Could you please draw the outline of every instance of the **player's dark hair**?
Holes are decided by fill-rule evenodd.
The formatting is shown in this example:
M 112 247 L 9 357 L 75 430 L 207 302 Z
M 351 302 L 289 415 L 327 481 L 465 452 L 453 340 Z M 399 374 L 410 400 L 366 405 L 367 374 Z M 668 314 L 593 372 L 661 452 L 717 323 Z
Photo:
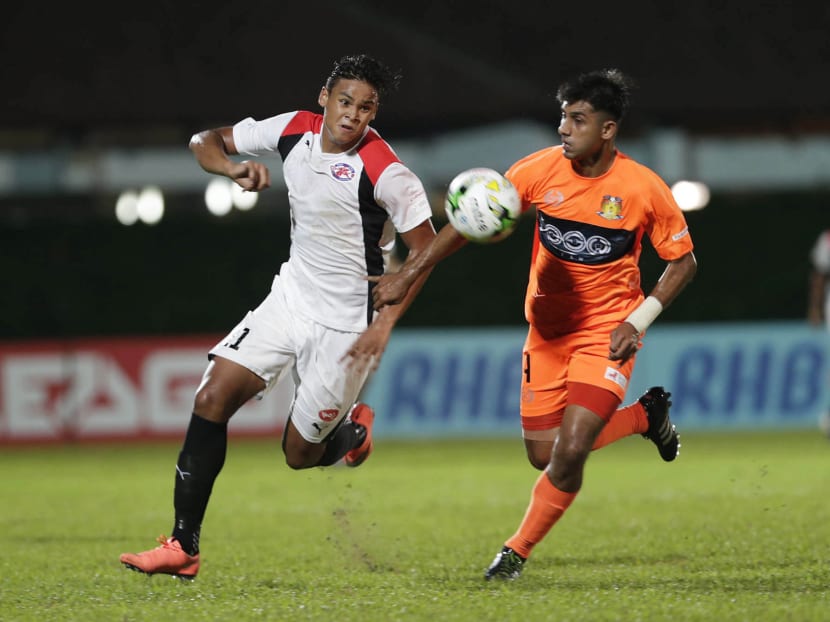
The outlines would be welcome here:
M 557 96 L 559 103 L 568 102 L 585 101 L 591 104 L 595 111 L 605 112 L 618 122 L 624 118 L 630 108 L 630 95 L 634 85 L 633 81 L 618 69 L 604 69 L 581 74 L 576 78 L 562 84 L 558 89 Z
M 392 69 L 376 59 L 366 54 L 344 56 L 335 62 L 333 69 L 326 82 L 326 88 L 330 91 L 340 79 L 350 79 L 363 81 L 373 86 L 381 97 L 385 94 L 395 90 L 400 83 L 401 75 L 398 71 Z

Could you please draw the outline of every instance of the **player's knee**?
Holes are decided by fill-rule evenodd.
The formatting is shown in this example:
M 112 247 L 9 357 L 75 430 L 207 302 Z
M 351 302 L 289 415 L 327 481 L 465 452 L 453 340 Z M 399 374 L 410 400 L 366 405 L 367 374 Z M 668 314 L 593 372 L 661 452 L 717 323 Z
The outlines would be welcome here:
M 583 444 L 574 439 L 570 441 L 563 441 L 561 437 L 554 450 L 552 461 L 562 469 L 569 470 L 580 470 L 587 460 L 590 451 L 590 447 L 586 448 Z
M 218 391 L 214 390 L 210 385 L 206 385 L 197 392 L 194 399 L 194 412 L 202 417 L 212 421 L 221 420 L 224 409 L 224 400 Z
M 301 470 L 311 468 L 315 464 L 310 464 L 305 460 L 300 457 L 294 456 L 290 456 L 286 454 L 285 459 L 286 465 L 290 468 L 294 470 Z
M 298 470 L 307 469 L 316 466 L 320 459 L 320 453 L 317 445 L 293 444 L 285 447 L 284 452 L 286 465 L 293 470 Z
M 198 390 L 194 399 L 194 412 L 205 419 L 219 423 L 227 423 L 237 409 L 237 399 L 223 390 L 209 383 Z
M 547 453 L 536 452 L 528 448 L 527 454 L 528 460 L 531 465 L 536 469 L 541 471 L 545 469 L 548 465 L 550 460 L 550 455 Z

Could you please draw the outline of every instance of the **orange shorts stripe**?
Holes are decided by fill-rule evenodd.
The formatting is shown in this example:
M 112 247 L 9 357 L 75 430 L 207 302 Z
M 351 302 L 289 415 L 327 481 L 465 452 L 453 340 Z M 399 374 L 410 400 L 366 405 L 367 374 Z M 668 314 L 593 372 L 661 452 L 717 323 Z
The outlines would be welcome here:
M 616 394 L 606 389 L 583 383 L 575 382 L 570 382 L 568 385 L 568 405 L 572 404 L 581 406 L 596 414 L 607 422 L 617 409 L 622 401 Z

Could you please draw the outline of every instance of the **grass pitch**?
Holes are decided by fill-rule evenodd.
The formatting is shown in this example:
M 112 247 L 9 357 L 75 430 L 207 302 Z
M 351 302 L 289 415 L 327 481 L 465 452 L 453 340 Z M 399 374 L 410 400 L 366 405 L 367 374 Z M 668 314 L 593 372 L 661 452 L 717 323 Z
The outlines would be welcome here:
M 719 620 L 830 620 L 830 442 L 817 432 L 683 434 L 683 453 L 675 463 L 663 464 L 652 445 L 636 436 L 592 454 L 582 493 L 530 559 L 519 581 L 486 583 L 481 573 L 522 518 L 536 474 L 525 461 L 521 440 L 409 442 L 378 441 L 372 458 L 357 470 L 340 467 L 293 472 L 284 465 L 277 441 L 231 440 L 226 467 L 217 482 L 203 529 L 201 574 L 193 583 L 129 572 L 118 563 L 118 553 L 152 548 L 156 534 L 171 531 L 173 471 L 179 444 L 2 449 L 0 461 L 0 620 L 172 620 L 363 620 L 518 620 Z

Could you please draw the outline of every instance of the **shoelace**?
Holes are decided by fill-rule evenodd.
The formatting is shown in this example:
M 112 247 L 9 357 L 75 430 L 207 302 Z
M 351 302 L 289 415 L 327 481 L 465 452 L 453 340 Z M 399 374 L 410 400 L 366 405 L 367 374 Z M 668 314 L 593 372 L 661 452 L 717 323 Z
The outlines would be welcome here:
M 170 549 L 176 548 L 172 545 L 173 540 L 162 534 L 157 537 L 156 541 L 161 544 L 162 548 L 172 548 Z

